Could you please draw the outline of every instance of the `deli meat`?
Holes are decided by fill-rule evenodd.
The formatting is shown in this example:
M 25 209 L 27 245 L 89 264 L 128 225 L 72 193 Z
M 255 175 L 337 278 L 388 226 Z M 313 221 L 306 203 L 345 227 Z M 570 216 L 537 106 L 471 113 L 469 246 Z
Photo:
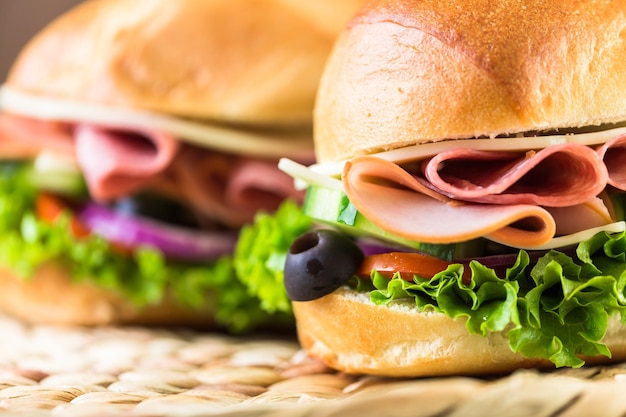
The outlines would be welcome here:
M 498 240 L 512 244 L 542 245 L 550 240 L 555 234 L 556 226 L 552 216 L 543 208 L 531 205 L 460 204 L 454 200 L 442 201 L 422 192 L 425 187 L 409 173 L 394 163 L 374 157 L 365 156 L 356 158 L 346 163 L 343 175 L 343 182 L 346 194 L 357 209 L 366 217 L 385 230 L 413 240 L 434 243 L 453 243 L 491 235 Z
M 303 192 L 294 190 L 292 179 L 277 168 L 277 161 L 269 159 L 251 158 L 242 155 L 226 154 L 187 144 L 163 132 L 145 130 L 139 131 L 115 127 L 64 124 L 36 120 L 4 113 L 0 117 L 0 154 L 4 159 L 11 158 L 32 159 L 45 150 L 55 151 L 75 158 L 85 178 L 92 198 L 104 202 L 125 196 L 144 189 L 155 189 L 182 200 L 207 217 L 229 226 L 237 227 L 251 220 L 258 210 L 274 211 L 280 201 L 289 198 L 302 202 Z
M 589 147 L 577 144 L 558 144 L 538 151 L 520 152 L 501 152 L 485 151 L 462 148 L 453 149 L 436 155 L 425 164 L 424 175 L 433 188 L 439 192 L 455 199 L 474 202 L 498 204 L 529 204 L 553 207 L 566 207 L 580 204 L 598 195 L 605 187 L 608 177 L 607 169 L 597 153 Z
M 83 172 L 92 197 L 96 200 L 107 200 L 134 192 L 145 184 L 147 179 L 165 170 L 173 160 L 178 150 L 179 142 L 172 136 L 158 132 L 127 132 L 120 130 L 113 130 L 87 125 L 77 125 L 74 130 L 75 149 L 80 167 Z
M 41 152 L 45 141 L 45 149 L 56 151 L 70 157 L 74 155 L 74 148 L 70 125 L 66 123 L 41 121 L 5 113 L 0 114 L 0 156 L 4 159 L 29 159 L 34 157 Z
M 245 158 L 240 158 L 233 167 L 230 177 L 229 185 L 225 191 L 225 200 L 233 207 L 254 207 L 256 212 L 259 208 L 268 212 L 273 212 L 278 208 L 282 201 L 289 198 L 299 202 L 303 198 L 302 193 L 294 188 L 293 178 L 278 171 L 276 161 L 272 160 Z
M 172 179 L 168 192 L 178 199 L 186 201 L 192 206 L 204 213 L 211 213 L 223 223 L 232 226 L 238 226 L 251 220 L 258 211 L 273 212 L 283 200 L 289 198 L 301 203 L 304 192 L 295 190 L 292 178 L 277 169 L 277 161 L 223 154 L 186 146 L 179 154 L 169 169 L 163 174 Z M 166 181 L 158 181 L 155 186 L 165 185 Z
M 518 203 L 510 204 L 508 196 L 501 204 L 461 201 L 451 197 L 450 188 L 445 193 L 437 194 L 437 189 L 423 177 L 409 172 L 395 163 L 371 156 L 356 157 L 345 164 L 342 180 L 346 193 L 353 204 L 363 215 L 383 229 L 413 240 L 435 243 L 451 243 L 464 241 L 484 236 L 507 245 L 517 247 L 531 247 L 545 244 L 561 231 L 573 232 L 609 223 L 610 217 L 603 204 L 595 200 L 595 187 L 590 186 L 585 195 L 578 198 L 570 198 L 572 205 L 554 210 L 554 215 L 546 208 L 536 204 Z M 563 164 L 562 158 L 552 159 L 562 170 L 564 165 L 580 166 L 585 167 L 582 172 L 593 177 L 605 187 L 607 170 L 593 166 L 588 151 L 582 151 L 584 162 Z M 495 165 L 499 175 L 491 173 L 496 180 L 507 169 L 516 169 L 520 161 L 507 154 L 506 162 Z M 454 179 L 455 189 L 462 189 L 463 180 Z M 568 194 L 575 194 L 578 190 L 575 182 Z M 463 150 L 456 154 L 467 156 L 474 153 Z M 474 194 L 479 187 L 465 186 Z M 586 217 L 572 222 L 571 215 Z M 480 153 L 478 160 L 485 162 L 485 157 Z M 490 189 L 488 182 L 483 182 L 483 188 Z M 551 158 L 544 158 L 543 162 L 549 162 Z M 512 180 L 508 178 L 504 181 L 510 184 Z M 577 224 L 581 229 L 573 231 Z M 567 159 L 572 154 L 568 150 Z
M 609 172 L 609 178 L 608 183 L 617 188 L 626 191 L 626 135 L 621 135 L 610 140 L 598 148 L 597 152 L 604 162 Z
M 613 222 L 611 215 L 608 209 L 601 198 L 595 197 L 582 204 L 566 207 L 548 207 L 546 208 L 555 220 L 557 226 L 556 235 L 569 235 L 577 232 Z

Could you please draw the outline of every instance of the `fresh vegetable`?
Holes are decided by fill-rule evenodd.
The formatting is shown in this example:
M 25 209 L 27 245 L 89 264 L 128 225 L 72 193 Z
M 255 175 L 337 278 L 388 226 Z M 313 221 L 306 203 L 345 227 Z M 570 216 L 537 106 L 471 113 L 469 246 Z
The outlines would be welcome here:
M 61 215 L 65 214 L 69 216 L 70 229 L 73 235 L 78 238 L 84 237 L 90 234 L 89 230 L 76 216 L 72 215 L 68 204 L 63 198 L 56 196 L 50 192 L 42 191 L 37 194 L 35 205 L 37 217 L 50 223 L 54 223 Z
M 244 285 L 236 278 L 231 256 L 224 256 L 215 261 L 195 263 L 169 261 L 155 248 L 140 247 L 130 255 L 121 253 L 102 237 L 95 234 L 89 234 L 78 239 L 71 230 L 72 216 L 68 210 L 64 210 L 51 222 L 48 215 L 41 217 L 36 213 L 36 201 L 41 192 L 30 180 L 31 167 L 27 164 L 0 163 L 0 264 L 7 266 L 26 279 L 42 263 L 49 261 L 61 262 L 66 266 L 76 281 L 89 280 L 99 286 L 124 294 L 128 299 L 139 307 L 158 302 L 167 290 L 172 292 L 180 303 L 193 307 L 199 307 L 207 303 L 215 305 L 217 322 L 234 332 L 243 331 L 259 323 L 270 322 L 270 315 L 259 308 L 259 301 L 248 293 Z M 44 204 L 43 212 L 50 213 L 54 205 Z M 271 315 L 271 321 L 286 319 L 279 315 Z
M 503 331 L 508 337 L 511 349 L 526 356 L 549 359 L 557 366 L 581 367 L 585 362 L 578 355 L 611 355 L 603 341 L 610 315 L 618 315 L 626 324 L 626 298 L 624 293 L 626 282 L 626 233 L 612 235 L 602 232 L 578 246 L 575 259 L 553 249 L 532 264 L 526 251 L 520 251 L 516 261 L 503 276 L 476 261 L 470 262 L 471 280 L 467 284 L 463 278 L 465 266 L 453 264 L 429 280 L 414 276 L 413 282 L 408 282 L 397 274 L 390 280 L 377 272 L 372 272 L 372 280 L 376 289 L 369 296 L 374 303 L 383 305 L 399 299 L 412 299 L 419 310 L 435 310 L 454 318 L 463 317 L 467 319 L 467 327 L 470 332 L 485 335 L 490 332 Z
M 260 308 L 270 313 L 282 312 L 292 314 L 291 304 L 284 285 L 284 267 L 289 247 L 296 238 L 310 229 L 312 222 L 293 201 L 286 200 L 274 214 L 260 213 L 256 216 L 254 222 L 242 228 L 235 252 L 234 259 L 234 264 L 237 275 L 251 296 L 258 297 L 260 301 Z
M 335 291 L 353 277 L 363 259 L 363 254 L 355 242 L 344 234 L 333 230 L 317 229 L 304 234 L 297 238 L 290 247 L 286 259 L 284 271 L 284 283 L 289 299 L 293 301 L 308 301 L 316 299 Z
M 128 211 L 119 212 L 106 206 L 90 202 L 71 208 L 69 203 L 63 198 L 47 192 L 39 192 L 36 201 L 36 212 L 38 217 L 49 222 L 54 222 L 62 213 L 67 212 L 70 217 L 70 229 L 75 237 L 81 238 L 93 233 L 103 237 L 116 249 L 122 253 L 130 253 L 140 247 L 154 247 L 169 259 L 196 261 L 205 261 L 215 259 L 232 253 L 237 239 L 236 233 L 228 231 L 204 233 L 198 230 L 174 226 L 140 216 L 133 215 Z
M 231 254 L 235 246 L 237 238 L 236 233 L 228 231 L 205 233 L 196 230 L 173 226 L 149 219 L 118 212 L 105 206 L 94 203 L 88 203 L 80 207 L 78 215 L 81 224 L 85 225 L 90 232 L 100 235 L 108 241 L 127 247 L 134 248 L 145 246 L 156 248 L 168 258 L 182 260 L 205 261 L 214 259 Z
M 400 276 L 406 279 L 412 279 L 413 274 L 428 279 L 447 268 L 452 263 L 423 253 L 413 252 L 388 252 L 379 254 L 366 256 L 356 272 L 356 275 L 360 277 L 369 277 L 373 271 L 377 271 L 379 274 L 388 278 L 392 278 L 396 273 L 400 273 Z M 466 280 L 469 279 L 469 275 L 464 273 Z
M 59 195 L 77 197 L 85 197 L 88 193 L 86 184 L 81 171 L 73 157 L 63 154 L 44 150 L 36 156 L 32 163 L 25 165 L 27 172 L 29 182 L 38 189 L 48 191 Z

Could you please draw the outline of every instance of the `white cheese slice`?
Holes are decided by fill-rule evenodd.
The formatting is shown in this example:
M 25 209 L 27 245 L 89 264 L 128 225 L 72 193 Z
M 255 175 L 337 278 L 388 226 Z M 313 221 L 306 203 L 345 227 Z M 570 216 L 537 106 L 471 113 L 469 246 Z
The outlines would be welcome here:
M 492 138 L 470 139 L 448 140 L 404 147 L 384 152 L 377 153 L 371 155 L 394 162 L 399 163 L 427 158 L 448 150 L 458 147 L 479 150 L 502 151 L 514 151 L 537 150 L 558 144 L 573 143 L 589 146 L 602 144 L 610 139 L 620 135 L 626 134 L 626 127 L 621 126 L 610 129 L 583 133 L 573 133 L 541 136 L 513 138 Z M 333 162 L 316 164 L 309 166 L 313 171 L 330 176 L 340 176 L 346 161 Z
M 110 107 L 91 103 L 42 97 L 18 91 L 5 86 L 0 87 L 0 109 L 25 116 L 46 120 L 58 120 L 70 122 L 98 124 L 103 126 L 158 130 L 174 135 L 183 141 L 205 147 L 228 152 L 269 157 L 292 156 L 303 155 L 313 150 L 311 131 L 304 129 L 295 131 L 286 129 L 269 131 L 261 130 L 234 129 L 219 125 L 187 120 L 151 112 Z
M 539 250 L 555 249 L 574 245 L 589 239 L 599 232 L 616 233 L 622 232 L 626 230 L 626 223 L 622 221 L 617 222 L 597 227 L 584 230 L 573 234 L 560 236 L 556 237 L 552 239 L 544 245 L 529 247 L 521 246 L 517 246 L 518 249 Z M 490 239 L 496 242 L 498 240 Z
M 278 168 L 282 171 L 294 178 L 294 184 L 296 189 L 302 190 L 306 189 L 309 185 L 320 186 L 339 191 L 343 191 L 343 184 L 341 180 L 315 171 L 306 166 L 296 162 L 287 158 L 281 158 L 278 164 Z

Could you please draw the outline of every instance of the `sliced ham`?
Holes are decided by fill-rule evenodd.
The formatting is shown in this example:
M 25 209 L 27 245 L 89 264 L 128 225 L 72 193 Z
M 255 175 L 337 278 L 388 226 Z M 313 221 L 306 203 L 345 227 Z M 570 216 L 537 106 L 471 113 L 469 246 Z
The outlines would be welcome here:
M 606 142 L 601 146 L 597 150 L 598 155 L 602 158 L 608 170 L 609 177 L 608 182 L 611 185 L 621 190 L 626 191 L 626 135 L 620 135 Z
M 177 197 L 189 201 L 192 206 L 207 215 L 216 214 L 223 223 L 232 226 L 239 226 L 252 220 L 257 211 L 273 212 L 281 202 L 288 198 L 301 202 L 304 194 L 302 191 L 296 191 L 293 186 L 293 179 L 277 169 L 276 161 L 241 157 L 197 149 L 185 148 L 176 159 L 169 171 L 169 175 L 174 177 L 177 188 Z
M 173 137 L 167 134 L 159 132 L 128 132 L 86 125 L 78 125 L 75 129 L 75 143 L 78 162 L 83 172 L 91 194 L 95 200 L 107 200 L 129 194 L 141 188 L 151 177 L 164 170 L 173 161 L 180 143 Z
M 304 196 L 303 192 L 295 190 L 292 178 L 281 171 L 277 170 L 277 163 L 273 160 L 268 160 L 240 158 L 233 168 L 226 191 L 226 201 L 234 208 L 238 207 L 247 208 L 253 211 L 260 211 L 273 212 L 278 208 L 281 202 L 288 198 L 301 202 Z
M 40 121 L 7 113 L 0 113 L 0 153 L 3 159 L 16 159 L 33 158 L 40 153 L 44 144 L 47 149 L 72 157 L 74 156 L 74 147 L 72 125 L 65 123 Z
M 53 150 L 76 159 L 85 177 L 91 196 L 96 200 L 112 200 L 145 189 L 154 189 L 172 197 L 185 201 L 206 218 L 225 225 L 237 227 L 251 220 L 258 210 L 272 211 L 287 197 L 302 202 L 303 192 L 294 190 L 292 179 L 277 168 L 277 161 L 223 153 L 190 145 L 162 132 L 126 130 L 122 127 L 118 128 L 44 121 L 3 113 L 0 116 L 0 154 L 3 158 L 32 159 L 46 151 Z M 312 153 L 304 156 L 303 162 L 313 163 Z
M 231 156 L 208 152 L 190 148 L 185 148 L 176 159 L 168 172 L 174 179 L 176 198 L 186 201 L 198 211 L 208 216 L 218 219 L 225 224 L 233 227 L 238 226 L 251 219 L 253 215 L 250 211 L 242 208 L 234 208 L 226 203 L 224 196 L 228 185 L 228 180 L 234 161 Z
M 520 204 L 514 205 L 465 204 L 433 198 L 432 192 L 412 175 L 394 163 L 370 156 L 356 158 L 345 164 L 342 181 L 347 195 L 356 208 L 368 219 L 382 228 L 400 236 L 418 241 L 433 243 L 454 243 L 485 236 L 511 246 L 538 246 L 546 243 L 555 235 L 556 227 L 553 217 L 543 208 L 533 205 Z
M 608 209 L 601 198 L 595 197 L 582 204 L 568 207 L 554 207 L 546 208 L 555 220 L 556 226 L 556 234 L 562 236 L 576 233 L 584 230 L 606 225 L 614 221 L 611 216 Z
M 495 204 L 528 204 L 553 207 L 567 207 L 581 204 L 596 196 L 604 189 L 608 179 L 607 169 L 598 155 L 593 149 L 579 144 L 568 143 L 551 146 L 538 151 L 520 152 L 498 152 L 459 148 L 440 153 L 429 160 L 424 166 L 424 175 L 435 190 L 451 198 L 465 201 Z

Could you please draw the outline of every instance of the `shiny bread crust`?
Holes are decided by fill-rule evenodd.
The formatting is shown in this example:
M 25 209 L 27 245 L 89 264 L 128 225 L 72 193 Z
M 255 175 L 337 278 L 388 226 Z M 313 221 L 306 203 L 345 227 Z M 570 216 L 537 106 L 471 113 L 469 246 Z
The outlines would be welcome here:
M 520 2 L 504 0 L 381 0 L 368 2 L 343 32 L 330 56 L 321 80 L 314 115 L 315 143 L 318 162 L 336 161 L 422 143 L 451 139 L 511 135 L 520 132 L 589 126 L 625 121 L 626 115 L 626 36 L 626 1 L 529 0 Z
M 91 0 L 76 7 L 52 22 L 30 41 L 17 58 L 7 78 L 7 84 L 16 90 L 52 98 L 74 100 L 163 113 L 182 117 L 231 123 L 270 125 L 310 125 L 314 98 L 323 66 L 337 34 L 363 1 L 357 0 L 303 2 L 295 0 Z
M 372 304 L 367 293 L 360 293 L 345 287 L 322 298 L 312 301 L 292 303 L 297 321 L 298 337 L 305 351 L 331 367 L 347 373 L 376 375 L 394 377 L 417 377 L 455 375 L 483 375 L 509 372 L 522 368 L 554 368 L 547 360 L 526 358 L 520 354 L 512 352 L 503 333 L 492 333 L 485 337 L 467 332 L 464 320 L 454 320 L 441 313 L 420 311 L 409 303 L 395 303 L 385 306 Z M 618 317 L 613 317 L 604 341 L 612 352 L 612 358 L 603 357 L 585 358 L 588 364 L 626 360 L 626 325 L 621 324 Z

